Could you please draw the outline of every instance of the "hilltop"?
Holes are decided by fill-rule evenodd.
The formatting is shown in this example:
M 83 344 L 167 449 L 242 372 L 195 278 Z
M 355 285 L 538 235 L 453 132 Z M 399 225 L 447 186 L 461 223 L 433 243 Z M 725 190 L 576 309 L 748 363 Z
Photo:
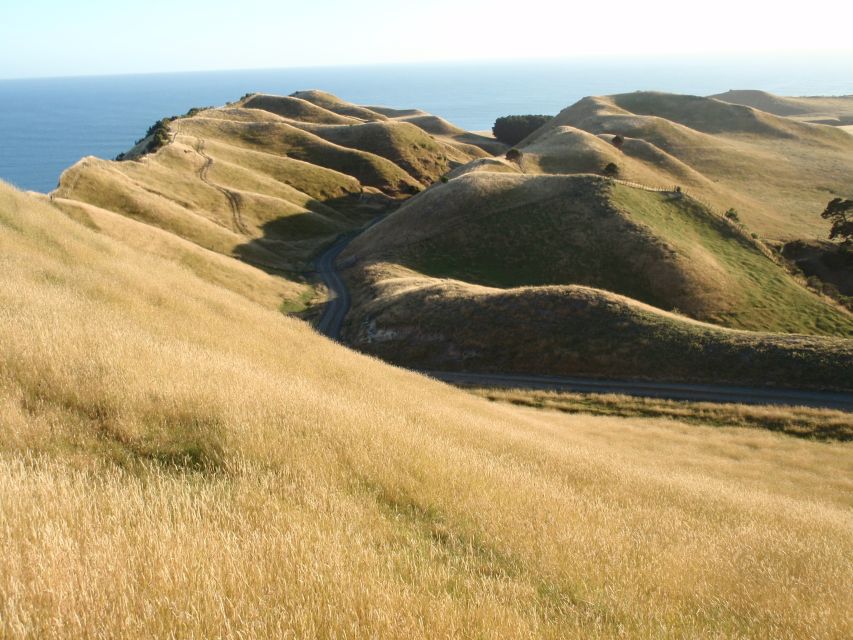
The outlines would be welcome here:
M 518 147 L 525 152 L 524 170 L 556 173 L 588 171 L 598 173 L 611 161 L 618 166 L 621 178 L 654 187 L 671 188 L 676 185 L 720 212 L 735 208 L 746 227 L 765 238 L 775 240 L 825 237 L 828 227 L 816 218 L 831 198 L 848 193 L 853 167 L 853 138 L 839 128 L 805 123 L 746 107 L 708 98 L 648 92 L 635 93 L 586 98 L 567 108 Z M 611 143 L 617 135 L 624 141 L 618 149 Z
M 794 97 L 780 96 L 761 91 L 749 90 L 731 90 L 724 93 L 709 96 L 720 101 L 748 106 L 770 113 L 802 121 L 836 126 L 853 125 L 853 96 L 824 96 Z
M 769 331 L 853 335 L 853 317 L 811 293 L 786 272 L 763 245 L 732 223 L 690 198 L 674 192 L 647 191 L 590 175 L 529 175 L 477 172 L 459 176 L 417 197 L 351 243 L 350 253 L 365 262 L 381 261 L 396 262 L 433 277 L 447 277 L 500 288 L 572 284 L 585 285 L 617 293 L 666 310 L 677 310 L 693 318 L 736 328 Z
M 87 157 L 64 172 L 51 198 L 72 215 L 96 225 L 95 219 L 108 221 L 103 228 L 120 234 L 127 224 L 114 222 L 111 213 L 143 225 L 136 232 L 162 240 L 151 244 L 170 244 L 169 252 L 177 252 L 175 239 L 184 240 L 182 252 L 208 251 L 239 260 L 300 285 L 315 253 L 338 235 L 358 227 L 436 181 L 441 175 L 471 160 L 490 154 L 478 145 L 491 149 L 502 146 L 492 140 L 457 131 L 437 136 L 410 122 L 358 107 L 321 92 L 304 92 L 291 96 L 249 95 L 222 108 L 192 109 L 186 116 L 167 120 L 117 162 Z M 301 286 L 290 286 L 284 302 L 291 306 L 312 295 Z

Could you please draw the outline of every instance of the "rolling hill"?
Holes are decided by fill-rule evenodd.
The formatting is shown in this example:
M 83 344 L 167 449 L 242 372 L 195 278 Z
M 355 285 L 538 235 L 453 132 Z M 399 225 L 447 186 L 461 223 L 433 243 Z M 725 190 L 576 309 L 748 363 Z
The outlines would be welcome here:
M 222 108 L 194 109 L 186 116 L 168 121 L 166 143 L 148 153 L 153 137 L 142 141 L 120 162 L 87 157 L 66 171 L 51 197 L 67 210 L 79 212 L 90 206 L 164 231 L 202 249 L 240 260 L 293 281 L 300 281 L 319 248 L 424 188 L 455 167 L 488 154 L 479 147 L 452 139 L 461 132 L 439 139 L 420 128 L 316 91 L 287 97 L 251 94 Z M 284 301 L 290 305 L 307 295 L 303 292 Z
M 853 125 L 853 96 L 822 96 L 796 97 L 780 96 L 761 91 L 749 90 L 731 90 L 724 93 L 710 96 L 720 101 L 747 106 L 766 112 L 802 121 L 836 126 Z
M 830 199 L 847 194 L 853 169 L 853 138 L 836 127 L 814 125 L 709 98 L 645 92 L 586 98 L 566 109 L 518 146 L 525 152 L 524 169 L 552 173 L 579 172 L 601 172 L 610 161 L 618 166 L 622 178 L 654 187 L 672 188 L 675 184 L 721 213 L 733 207 L 750 230 L 770 240 L 825 237 L 828 227 L 818 216 Z M 611 141 L 617 135 L 625 140 L 619 149 Z
M 681 193 L 648 191 L 589 174 L 552 175 L 493 172 L 484 164 L 482 171 L 459 171 L 449 182 L 431 187 L 354 240 L 342 256 L 343 273 L 357 295 L 343 335 L 355 347 L 393 362 L 428 370 L 456 370 L 574 375 L 847 388 L 853 376 L 853 317 L 848 311 L 811 291 L 789 274 L 774 254 L 737 225 Z
M 594 418 L 497 405 L 345 349 L 318 334 L 216 278 L 242 277 L 264 283 L 250 267 L 205 276 L 182 260 L 217 255 L 154 229 L 147 240 L 135 238 L 146 224 L 88 205 L 27 195 L 0 184 L 0 506 L 2 510 L 0 573 L 0 634 L 5 637 L 176 636 L 447 638 L 558 638 L 570 633 L 596 638 L 671 634 L 834 638 L 850 635 L 851 527 L 848 447 L 751 430 L 711 428 L 669 420 Z
M 811 196 L 790 180 L 807 148 L 813 165 L 833 165 L 826 177 L 839 183 L 849 175 L 849 158 L 838 160 L 853 143 L 845 133 L 710 99 L 647 93 L 584 99 L 563 112 L 519 145 L 524 154 L 519 164 L 502 159 L 503 144 L 462 130 L 423 111 L 353 105 L 322 91 L 305 91 L 287 97 L 252 93 L 226 107 L 197 110 L 167 123 L 160 149 L 144 140 L 121 162 L 87 158 L 65 172 L 50 201 L 71 217 L 114 238 L 188 266 L 199 277 L 274 308 L 317 316 L 324 295 L 312 270 L 314 257 L 336 238 L 403 206 L 354 242 L 344 260 L 357 261 L 346 277 L 358 295 L 345 333 L 355 346 L 402 364 L 421 366 L 427 350 L 444 368 L 472 367 L 591 375 L 657 377 L 834 387 L 849 376 L 842 360 L 848 344 L 817 338 L 788 338 L 781 333 L 848 338 L 853 334 L 851 314 L 789 274 L 782 260 L 753 233 L 757 222 L 818 233 L 824 224 L 816 214 L 790 215 L 793 204 Z M 573 326 L 535 322 L 526 358 L 503 359 L 498 346 L 505 332 L 523 332 L 524 315 L 485 313 L 480 333 L 470 335 L 452 323 L 466 315 L 466 300 L 486 310 L 504 294 L 520 309 L 547 299 L 556 323 L 565 308 L 610 309 L 594 321 L 610 329 L 612 358 L 594 354 L 602 346 L 582 312 Z M 764 198 L 764 187 L 741 190 L 737 181 L 781 185 L 792 195 L 786 212 Z M 374 335 L 406 336 L 419 317 L 429 316 L 437 328 L 400 347 L 394 339 L 379 345 Z M 381 279 L 415 278 L 431 298 L 401 297 Z M 596 177 L 608 163 L 618 164 L 622 182 Z M 787 155 L 771 173 L 756 154 Z M 745 227 L 720 215 L 726 206 L 735 206 Z M 723 358 L 714 367 L 696 364 L 712 352 Z M 652 355 L 659 333 L 668 346 Z M 756 335 L 728 333 L 720 328 L 756 331 Z M 452 304 L 439 299 L 453 288 Z M 428 314 L 418 306 L 436 301 Z M 492 288 L 484 298 L 477 287 Z M 811 363 L 797 369 L 797 358 Z M 439 278 L 454 281 L 448 290 Z
M 767 248 L 737 226 L 681 193 L 645 191 L 591 175 L 524 175 L 476 171 L 436 186 L 360 236 L 351 246 L 351 253 L 368 262 L 379 260 L 397 262 L 430 276 L 455 278 L 482 285 L 504 287 L 579 284 L 607 290 L 668 310 L 676 309 L 694 318 L 736 328 L 770 331 L 853 335 L 853 317 L 804 288 L 779 265 Z

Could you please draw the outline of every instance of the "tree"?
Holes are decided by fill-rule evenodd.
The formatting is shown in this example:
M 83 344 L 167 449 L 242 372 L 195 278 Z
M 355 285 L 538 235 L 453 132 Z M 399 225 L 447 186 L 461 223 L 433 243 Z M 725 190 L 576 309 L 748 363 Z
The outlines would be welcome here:
M 493 126 L 492 131 L 496 139 L 510 146 L 515 145 L 553 118 L 551 116 L 543 115 L 512 115 L 498 118 Z
M 737 211 L 733 208 L 729 208 L 725 213 L 725 217 L 734 222 L 739 222 L 739 215 Z
M 829 238 L 832 239 L 840 238 L 845 247 L 849 246 L 853 241 L 853 200 L 847 199 L 843 199 L 839 197 L 829 202 L 821 217 L 832 222 Z
M 611 140 L 612 145 L 620 150 L 624 143 L 624 138 L 620 135 L 615 135 Z
M 506 160 L 520 164 L 523 157 L 523 153 L 519 150 L 515 148 L 510 148 L 512 149 L 508 150 L 505 156 Z
M 618 176 L 620 171 L 618 165 L 611 162 L 606 165 L 603 170 L 603 175 L 610 177 L 614 177 Z

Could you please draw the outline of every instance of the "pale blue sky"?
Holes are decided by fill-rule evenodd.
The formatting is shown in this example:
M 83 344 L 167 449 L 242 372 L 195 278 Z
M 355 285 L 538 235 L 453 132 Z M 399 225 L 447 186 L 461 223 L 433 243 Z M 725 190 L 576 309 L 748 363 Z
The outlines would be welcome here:
M 383 63 L 423 61 L 623 55 L 844 51 L 853 60 L 853 45 L 846 34 L 853 22 L 853 1 L 823 1 L 817 11 L 786 11 L 780 2 L 768 11 L 767 3 L 754 0 L 717 0 L 699 5 L 681 0 L 613 0 L 580 4 L 562 0 L 432 0 L 412 4 L 401 0 L 302 0 L 297 3 L 277 0 L 154 0 L 127 2 L 115 0 L 0 0 L 0 78 Z M 838 31 L 831 25 L 845 25 Z

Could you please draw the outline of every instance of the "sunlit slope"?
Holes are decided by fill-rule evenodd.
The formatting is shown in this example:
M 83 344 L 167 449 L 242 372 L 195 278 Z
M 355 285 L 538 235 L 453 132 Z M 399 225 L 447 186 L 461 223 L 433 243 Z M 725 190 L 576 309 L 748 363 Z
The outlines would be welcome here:
M 461 148 L 477 157 L 482 150 L 490 154 L 499 154 L 507 149 L 506 145 L 492 138 L 466 131 L 435 115 L 416 109 L 399 109 L 384 107 L 360 107 L 348 103 L 333 95 L 319 91 L 295 92 L 291 97 L 303 100 L 342 116 L 357 118 L 367 122 L 384 120 L 392 122 L 413 124 L 439 140 Z
M 745 430 L 708 429 L 679 423 L 564 416 L 494 405 L 341 348 L 311 330 L 159 257 L 133 249 L 71 219 L 48 204 L 0 185 L 0 503 L 4 554 L 0 560 L 0 633 L 5 637 L 161 636 L 491 638 L 625 637 L 712 635 L 836 638 L 850 635 L 851 530 L 849 449 Z
M 365 151 L 390 160 L 420 182 L 428 184 L 434 182 L 450 170 L 452 161 L 457 165 L 464 164 L 474 157 L 483 157 L 489 155 L 476 147 L 474 156 L 468 150 L 460 149 L 453 145 L 439 141 L 411 123 L 393 122 L 372 122 L 354 125 L 324 125 L 306 124 L 296 125 L 332 143 Z
M 298 121 L 325 124 L 354 124 L 362 122 L 356 118 L 340 115 L 302 99 L 290 96 L 279 96 L 260 94 L 255 94 L 241 102 L 239 106 L 250 109 L 261 109 L 289 119 L 293 119 Z
M 779 96 L 767 92 L 754 90 L 731 90 L 711 97 L 724 102 L 753 107 L 762 111 L 798 120 L 836 126 L 853 124 L 853 96 L 817 96 L 797 97 Z
M 296 272 L 304 270 L 319 250 L 341 233 L 358 227 L 382 211 L 426 187 L 452 169 L 487 154 L 482 149 L 450 139 L 439 139 L 412 124 L 389 119 L 326 94 L 306 94 L 341 113 L 301 98 L 252 94 L 224 108 L 197 110 L 165 124 L 168 138 L 162 148 L 120 163 L 88 157 L 64 172 L 54 197 L 95 206 L 159 228 L 206 249 L 269 270 Z
M 504 173 L 474 172 L 434 187 L 355 240 L 347 252 L 365 262 L 380 260 L 402 264 L 427 275 L 504 288 L 549 285 L 585 285 L 618 293 L 666 310 L 676 310 L 698 319 L 742 329 L 853 336 L 853 316 L 805 288 L 768 254 L 768 250 L 742 230 L 695 201 L 679 194 L 644 191 L 588 175 L 512 175 Z
M 306 285 L 291 281 L 281 275 L 272 275 L 240 260 L 236 260 L 203 248 L 176 235 L 137 221 L 127 216 L 76 201 L 55 198 L 53 202 L 60 210 L 87 227 L 140 251 L 166 259 L 188 269 L 203 280 L 228 289 L 268 308 L 279 308 L 284 301 L 298 300 L 307 293 Z
M 807 124 L 742 106 L 700 97 L 641 92 L 606 97 L 586 98 L 568 108 L 521 144 L 521 148 L 529 153 L 529 167 L 547 172 L 600 171 L 611 161 L 620 166 L 620 177 L 657 187 L 681 186 L 721 212 L 734 207 L 750 229 L 767 238 L 823 237 L 828 228 L 818 215 L 834 195 L 847 195 L 853 175 L 853 138 L 837 128 Z M 604 147 L 617 134 L 626 140 L 621 149 Z M 598 141 L 576 130 L 601 137 Z

